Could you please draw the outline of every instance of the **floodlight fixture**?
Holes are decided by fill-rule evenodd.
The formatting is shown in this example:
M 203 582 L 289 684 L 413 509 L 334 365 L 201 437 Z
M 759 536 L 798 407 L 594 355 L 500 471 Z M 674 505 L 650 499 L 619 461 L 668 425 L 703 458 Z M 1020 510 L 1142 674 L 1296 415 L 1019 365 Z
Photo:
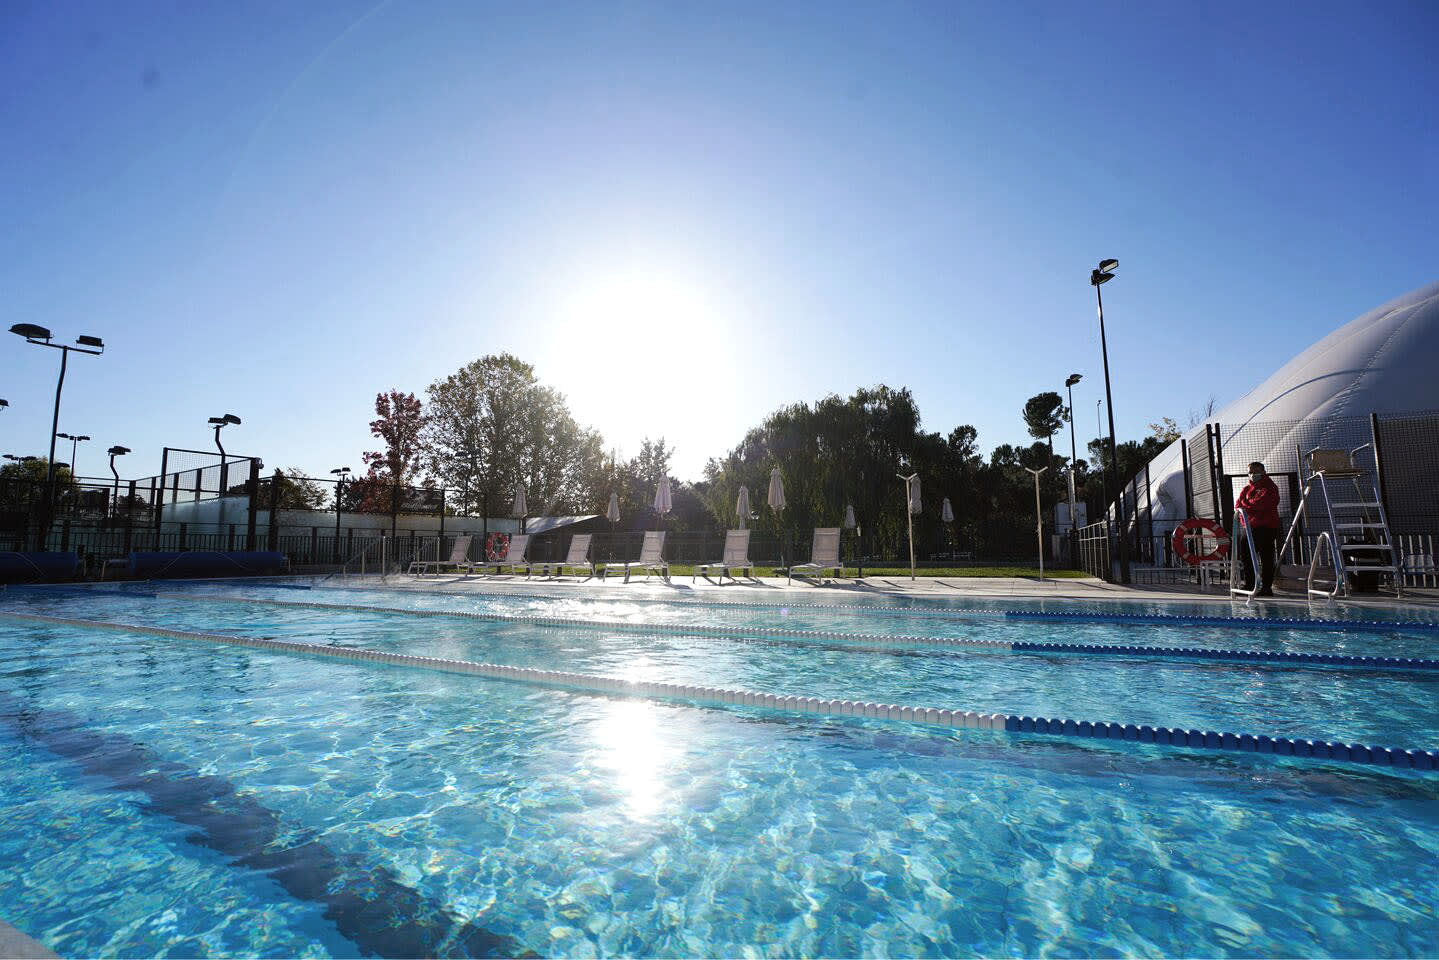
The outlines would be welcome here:
M 1071 388 L 1082 380 L 1082 375 L 1076 373 L 1069 375 L 1064 384 L 1067 388 Z
M 25 323 L 20 323 L 11 326 L 9 331 L 28 340 L 48 341 L 53 338 L 51 332 L 46 328 L 35 324 Z

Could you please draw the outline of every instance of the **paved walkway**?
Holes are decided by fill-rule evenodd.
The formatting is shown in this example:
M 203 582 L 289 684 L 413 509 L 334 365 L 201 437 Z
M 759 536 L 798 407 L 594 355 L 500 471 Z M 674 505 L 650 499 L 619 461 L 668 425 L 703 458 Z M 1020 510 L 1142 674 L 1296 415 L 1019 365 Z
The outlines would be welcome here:
M 1095 578 L 1053 579 L 920 577 L 913 581 L 905 577 L 868 577 L 861 581 L 844 580 L 819 586 L 797 580 L 788 585 L 782 577 L 718 585 L 703 578 L 676 577 L 668 583 L 658 577 L 637 578 L 627 585 L 620 578 L 583 580 L 575 577 L 556 579 L 518 576 L 448 577 L 391 577 L 390 584 L 421 589 L 524 593 L 542 587 L 558 590 L 575 590 L 587 596 L 687 596 L 781 602 L 787 599 L 812 601 L 862 597 L 920 597 L 958 602 L 1000 599 L 1067 599 L 1140 602 L 1184 601 L 1246 608 L 1244 601 L 1233 602 L 1220 587 L 1204 591 L 1196 587 L 1110 584 Z M 1280 596 L 1247 604 L 1249 615 L 1264 615 L 1266 610 L 1292 617 L 1298 608 L 1311 611 L 1313 615 L 1335 616 L 1336 609 L 1359 607 L 1387 609 L 1439 609 L 1439 590 L 1414 590 L 1398 601 L 1391 596 L 1375 595 L 1353 598 L 1336 604 L 1310 601 L 1299 595 Z

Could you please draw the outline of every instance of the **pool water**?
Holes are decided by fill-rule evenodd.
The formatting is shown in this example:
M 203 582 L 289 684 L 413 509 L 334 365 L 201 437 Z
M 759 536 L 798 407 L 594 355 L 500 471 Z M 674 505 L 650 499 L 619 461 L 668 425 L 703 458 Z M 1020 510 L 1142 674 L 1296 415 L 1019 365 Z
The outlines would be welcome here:
M 1439 954 L 1439 773 L 1284 758 L 1043 737 L 585 692 L 128 632 L 0 619 L 0 814 L 0 917 L 64 955 L 265 956 L 453 955 L 654 956 L 1284 955 L 1403 956 Z M 1420 626 L 1339 631 L 1019 622 L 997 617 L 994 604 L 963 613 L 898 602 L 860 610 L 694 603 L 646 593 L 621 601 L 558 591 L 452 596 L 385 589 L 193 585 L 98 592 L 13 590 L 0 611 L 284 639 L 612 676 L 962 709 L 1170 725 L 1439 749 L 1438 674 L 1398 670 L 1056 655 L 800 635 L 792 632 L 1335 651 L 1384 656 L 1431 656 L 1439 635 Z M 574 619 L 580 627 L 405 614 L 404 609 Z M 295 602 L 401 608 L 383 612 L 289 606 Z

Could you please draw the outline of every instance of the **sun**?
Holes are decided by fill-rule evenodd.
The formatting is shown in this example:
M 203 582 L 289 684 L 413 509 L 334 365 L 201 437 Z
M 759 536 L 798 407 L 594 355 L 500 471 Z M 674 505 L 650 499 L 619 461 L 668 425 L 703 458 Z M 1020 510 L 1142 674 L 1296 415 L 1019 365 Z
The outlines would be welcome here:
M 739 319 L 721 296 L 701 280 L 697 271 L 658 262 L 634 262 L 586 271 L 558 288 L 557 306 L 546 332 L 540 378 L 565 393 L 578 420 L 598 426 L 608 441 L 632 451 L 642 436 L 675 438 L 681 416 L 693 416 L 695 400 L 719 396 L 739 375 L 734 363 L 743 350 L 738 338 Z

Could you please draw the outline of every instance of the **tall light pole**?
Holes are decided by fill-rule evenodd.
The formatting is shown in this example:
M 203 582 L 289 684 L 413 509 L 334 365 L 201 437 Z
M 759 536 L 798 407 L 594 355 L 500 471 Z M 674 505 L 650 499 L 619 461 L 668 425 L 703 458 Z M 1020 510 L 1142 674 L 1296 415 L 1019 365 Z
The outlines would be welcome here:
M 228 425 L 238 425 L 242 423 L 241 418 L 229 413 L 222 416 L 209 418 L 208 423 L 214 426 L 215 432 L 215 441 L 222 458 L 222 464 L 225 462 L 226 453 L 220 440 L 220 432 L 222 428 Z
M 228 425 L 238 425 L 242 423 L 241 418 L 228 413 L 221 416 L 208 418 L 208 423 L 214 427 L 215 441 L 221 457 L 219 484 L 219 496 L 224 497 L 228 486 L 228 473 L 226 457 L 227 456 L 220 439 L 221 430 Z
M 1121 486 L 1118 478 L 1117 447 L 1114 423 L 1106 338 L 1100 287 L 1113 278 L 1118 265 L 1117 259 L 1104 259 L 1092 272 L 1090 281 L 1096 292 L 1105 379 L 1106 403 L 1108 411 L 1110 450 L 1110 470 L 1114 471 L 1117 495 L 1116 510 L 1120 535 L 1119 546 L 1121 583 L 1130 584 L 1130 572 L 1126 517 Z
M 56 391 L 47 469 L 47 501 L 45 519 L 38 532 L 38 547 L 43 551 L 54 514 L 55 488 L 55 444 L 58 432 L 58 420 L 61 398 L 69 353 L 73 351 L 91 355 L 102 355 L 104 350 L 103 341 L 99 338 L 87 335 L 78 336 L 75 346 L 52 343 L 53 336 L 48 329 L 34 324 L 22 323 L 11 326 L 10 332 L 22 337 L 29 343 L 62 350 L 62 359 Z
M 343 486 L 347 477 L 351 472 L 351 468 L 343 467 L 330 470 L 331 474 L 336 476 L 336 526 L 335 531 L 334 558 L 335 562 L 339 563 L 339 545 L 341 521 Z
M 119 481 L 118 472 L 115 465 L 115 457 L 124 455 L 131 452 L 129 448 L 119 445 L 115 445 L 108 449 L 109 461 L 110 468 L 114 479 L 114 512 L 118 513 L 119 503 Z
M 1077 521 L 1075 472 L 1077 461 L 1077 449 L 1075 433 L 1072 391 L 1072 387 L 1083 379 L 1081 374 L 1073 373 L 1066 379 L 1065 384 L 1068 393 L 1069 405 L 1068 410 L 1071 433 L 1071 460 L 1068 473 L 1068 488 L 1070 513 L 1069 518 L 1070 530 L 1076 530 L 1078 525 Z
M 76 471 L 76 450 L 79 442 L 88 441 L 92 438 L 86 435 L 72 435 L 64 432 L 56 434 L 57 438 L 72 439 L 72 458 L 71 462 L 72 480 L 77 476 Z
M 1044 558 L 1042 524 L 1042 512 L 1040 496 L 1040 475 L 1050 469 L 1046 467 L 1036 470 L 1025 466 L 1026 471 L 1031 473 L 1034 477 L 1035 483 L 1037 538 L 1039 569 L 1039 580 L 1044 581 Z

